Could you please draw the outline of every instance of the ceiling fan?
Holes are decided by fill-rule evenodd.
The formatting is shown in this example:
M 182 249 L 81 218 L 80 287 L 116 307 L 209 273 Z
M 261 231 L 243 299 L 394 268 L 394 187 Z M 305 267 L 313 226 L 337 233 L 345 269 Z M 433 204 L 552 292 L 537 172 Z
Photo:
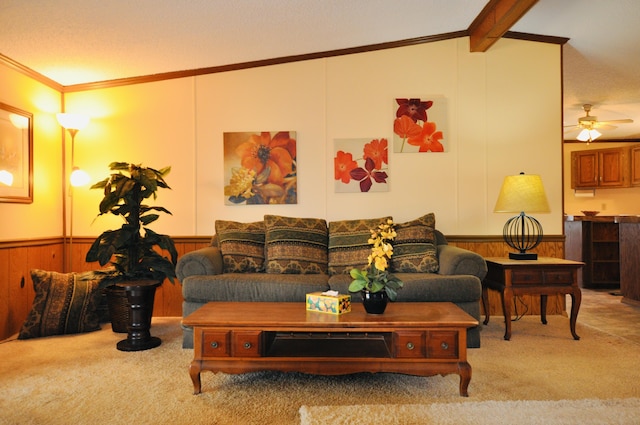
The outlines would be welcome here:
M 575 139 L 589 143 L 602 135 L 597 129 L 608 130 L 617 128 L 614 124 L 633 123 L 633 119 L 623 119 L 603 121 L 598 121 L 597 117 L 589 114 L 592 108 L 592 104 L 584 104 L 583 107 L 586 115 L 578 119 L 578 124 L 574 125 L 564 126 L 568 129 L 564 131 L 581 130 L 581 131 Z

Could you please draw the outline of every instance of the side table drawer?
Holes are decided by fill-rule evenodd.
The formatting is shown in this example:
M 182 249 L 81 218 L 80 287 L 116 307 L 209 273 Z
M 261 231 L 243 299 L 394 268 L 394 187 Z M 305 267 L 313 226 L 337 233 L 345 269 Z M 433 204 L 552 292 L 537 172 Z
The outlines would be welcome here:
M 233 357 L 260 357 L 262 353 L 262 346 L 261 341 L 262 331 L 256 330 L 249 330 L 247 331 L 234 331 L 232 338 L 232 353 Z
M 231 355 L 230 350 L 230 331 L 208 330 L 203 330 L 203 336 L 202 357 L 228 357 Z
M 458 343 L 459 339 L 458 331 L 429 331 L 427 335 L 427 358 L 450 359 L 455 359 L 459 357 Z
M 395 331 L 393 335 L 394 357 L 399 358 L 425 358 L 425 336 L 424 332 L 416 331 Z
M 571 270 L 544 270 L 544 283 L 553 285 L 556 284 L 566 284 L 570 285 L 574 283 L 573 274 Z
M 538 285 L 543 283 L 543 270 L 511 270 L 511 281 L 512 285 L 525 285 L 527 284 Z

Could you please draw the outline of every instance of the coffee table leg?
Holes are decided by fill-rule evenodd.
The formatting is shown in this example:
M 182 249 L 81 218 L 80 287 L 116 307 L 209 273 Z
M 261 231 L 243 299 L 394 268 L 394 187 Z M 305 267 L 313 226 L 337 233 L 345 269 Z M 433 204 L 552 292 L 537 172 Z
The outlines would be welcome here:
M 472 371 L 470 364 L 466 362 L 462 363 L 459 363 L 460 382 L 459 391 L 461 396 L 468 397 L 468 387 L 471 379 Z
M 547 320 L 546 316 L 547 306 L 548 296 L 545 294 L 541 294 L 540 297 L 541 320 L 542 324 L 547 324 Z
M 194 395 L 201 394 L 201 369 L 200 362 L 194 361 L 190 364 L 189 373 L 193 383 L 194 389 Z

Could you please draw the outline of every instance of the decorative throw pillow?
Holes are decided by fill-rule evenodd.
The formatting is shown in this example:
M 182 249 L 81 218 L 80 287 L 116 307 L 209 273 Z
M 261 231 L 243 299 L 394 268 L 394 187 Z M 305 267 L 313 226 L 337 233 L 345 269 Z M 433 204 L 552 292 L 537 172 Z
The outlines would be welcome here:
M 328 263 L 329 274 L 333 275 L 338 274 L 348 274 L 352 268 L 364 268 L 367 264 L 367 260 L 372 248 L 368 241 L 371 236 L 371 230 L 377 229 L 379 225 L 385 222 L 392 217 L 384 217 L 373 219 L 349 220 L 329 222 L 329 238 Z
M 327 264 L 328 234 L 327 225 L 325 219 L 307 218 L 294 218 L 271 215 L 264 215 L 265 231 L 266 257 L 266 273 L 311 274 L 322 274 L 327 273 Z
M 393 243 L 393 255 L 391 259 L 391 270 L 394 272 L 416 272 L 420 273 L 435 272 L 439 270 L 436 247 L 436 240 L 434 231 L 435 225 L 435 215 L 430 213 L 410 222 L 396 224 L 395 228 L 397 235 Z
M 223 260 L 223 273 L 229 273 L 256 272 L 263 271 L 265 257 L 264 252 L 265 231 L 264 222 L 242 223 L 232 221 L 216 220 L 215 227 Z
M 26 339 L 56 335 L 80 333 L 94 331 L 100 329 L 97 311 L 100 300 L 99 279 L 86 278 L 83 274 L 71 273 L 66 274 L 35 269 L 31 271 L 31 277 L 34 285 L 35 295 L 32 307 L 19 333 L 18 339 Z

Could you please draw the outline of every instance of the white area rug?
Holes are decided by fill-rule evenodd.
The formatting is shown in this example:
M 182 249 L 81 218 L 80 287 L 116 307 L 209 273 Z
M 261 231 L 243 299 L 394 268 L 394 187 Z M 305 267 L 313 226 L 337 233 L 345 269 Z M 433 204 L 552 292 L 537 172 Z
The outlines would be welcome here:
M 302 425 L 319 425 L 323 424 L 342 425 L 395 424 L 402 425 L 425 424 L 450 425 L 510 425 L 519 424 L 561 425 L 565 424 L 598 425 L 614 424 L 619 425 L 640 425 L 640 398 L 627 399 L 594 399 L 547 401 L 496 401 L 399 405 L 306 406 L 301 406 L 300 413 Z

